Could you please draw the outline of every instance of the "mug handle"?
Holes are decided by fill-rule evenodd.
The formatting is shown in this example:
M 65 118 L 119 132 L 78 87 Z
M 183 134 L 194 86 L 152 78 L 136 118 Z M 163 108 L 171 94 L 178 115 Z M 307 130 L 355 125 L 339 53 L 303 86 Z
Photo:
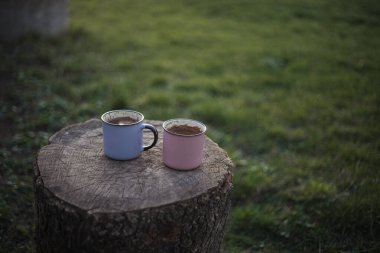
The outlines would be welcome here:
M 158 136 L 158 132 L 156 128 L 152 125 L 148 124 L 143 124 L 143 129 L 148 129 L 152 131 L 154 135 L 154 139 L 152 143 L 153 144 L 151 144 L 147 146 L 143 146 L 143 151 L 149 150 L 150 149 L 155 146 L 156 142 L 157 144 Z

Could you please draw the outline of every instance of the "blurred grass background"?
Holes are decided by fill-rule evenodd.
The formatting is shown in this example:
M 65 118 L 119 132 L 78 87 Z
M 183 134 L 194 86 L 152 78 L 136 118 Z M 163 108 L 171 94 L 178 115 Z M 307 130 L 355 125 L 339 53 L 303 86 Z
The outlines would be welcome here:
M 176 117 L 187 117 L 200 120 L 209 126 L 208 135 L 226 149 L 236 164 L 232 208 L 223 248 L 227 252 L 380 252 L 380 2 L 375 0 L 298 1 L 294 0 L 217 0 L 194 1 L 187 0 L 99 1 L 70 1 L 70 27 L 65 36 L 53 39 L 43 39 L 36 36 L 28 36 L 14 43 L 0 44 L 0 120 L 1 124 L 0 217 L 0 252 L 33 252 L 33 165 L 37 150 L 47 143 L 48 136 L 67 125 L 98 116 L 109 109 L 128 108 L 143 112 L 147 119 L 163 120 Z

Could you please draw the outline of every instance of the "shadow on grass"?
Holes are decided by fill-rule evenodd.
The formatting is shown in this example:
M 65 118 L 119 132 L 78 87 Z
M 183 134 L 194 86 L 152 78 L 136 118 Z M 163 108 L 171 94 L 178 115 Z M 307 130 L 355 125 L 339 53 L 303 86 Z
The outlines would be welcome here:
M 75 100 L 79 101 L 65 83 L 75 80 L 78 85 L 81 78 L 86 78 L 86 72 L 92 72 L 92 66 L 84 64 L 79 69 L 77 65 L 73 69 L 72 64 L 80 65 L 74 59 L 83 55 L 83 48 L 100 47 L 95 38 L 89 33 L 83 30 L 70 30 L 63 36 L 45 39 L 34 35 L 28 36 L 11 43 L 0 43 L 0 105 L 0 158 L 1 162 L 0 179 L 0 247 L 2 252 L 33 252 L 34 248 L 33 167 L 37 150 L 48 141 L 48 137 L 55 131 L 81 115 L 70 113 L 75 108 Z

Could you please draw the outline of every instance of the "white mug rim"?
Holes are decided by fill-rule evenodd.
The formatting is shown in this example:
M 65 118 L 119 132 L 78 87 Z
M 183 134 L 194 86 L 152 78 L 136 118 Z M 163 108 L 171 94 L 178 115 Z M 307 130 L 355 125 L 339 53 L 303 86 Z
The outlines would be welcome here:
M 108 111 L 102 114 L 101 117 L 102 122 L 107 124 L 109 125 L 121 127 L 130 126 L 135 125 L 141 123 L 144 119 L 144 115 L 141 113 L 137 111 L 124 109 L 117 109 L 119 110 L 114 110 Z M 136 122 L 129 124 L 121 124 L 123 125 L 118 124 L 114 124 L 109 122 L 104 119 L 105 116 L 111 113 L 115 113 L 113 112 L 130 112 L 138 114 L 140 116 L 140 120 Z
M 162 126 L 165 131 L 166 132 L 173 135 L 185 137 L 193 137 L 201 135 L 205 133 L 207 129 L 206 125 L 199 121 L 193 119 L 183 118 L 173 118 L 175 119 L 170 119 L 163 122 Z M 174 121 L 188 121 L 193 122 L 200 126 L 202 128 L 202 132 L 200 133 L 190 135 L 180 134 L 169 131 L 166 127 L 167 124 Z

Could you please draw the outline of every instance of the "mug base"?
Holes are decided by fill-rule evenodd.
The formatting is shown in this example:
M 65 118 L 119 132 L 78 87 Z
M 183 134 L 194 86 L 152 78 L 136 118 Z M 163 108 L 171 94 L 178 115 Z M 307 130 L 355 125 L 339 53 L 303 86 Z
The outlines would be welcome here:
M 125 158 L 113 157 L 109 156 L 106 154 L 104 154 L 105 157 L 111 160 L 118 161 L 129 161 L 137 159 L 141 156 L 141 154 L 135 157 L 129 158 Z
M 172 166 L 165 163 L 164 164 L 167 168 L 172 169 L 179 171 L 189 171 L 194 170 L 200 167 L 202 165 L 195 166 L 197 167 L 192 167 L 188 168 Z

